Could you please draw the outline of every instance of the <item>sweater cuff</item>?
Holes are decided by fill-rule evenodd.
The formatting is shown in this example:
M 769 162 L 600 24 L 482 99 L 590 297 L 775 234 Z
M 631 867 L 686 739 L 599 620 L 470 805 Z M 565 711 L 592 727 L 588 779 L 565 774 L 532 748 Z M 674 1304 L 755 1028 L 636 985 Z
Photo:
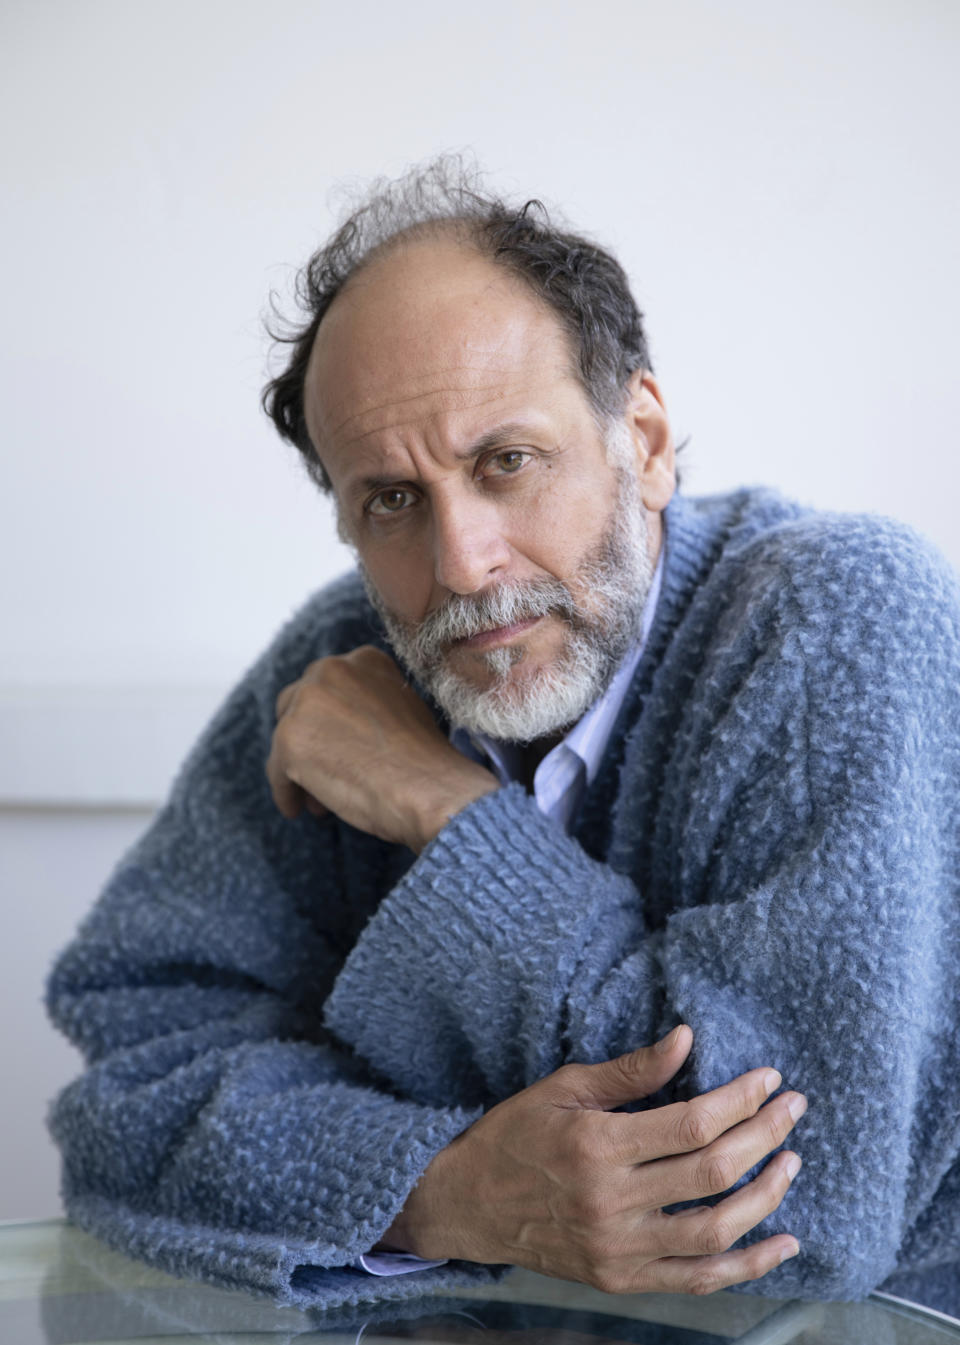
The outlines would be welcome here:
M 568 995 L 588 948 L 591 966 L 598 974 L 621 958 L 636 924 L 637 893 L 630 881 L 594 860 L 554 822 L 544 816 L 520 785 L 512 784 L 477 800 L 452 818 L 378 908 L 348 958 L 325 1008 L 327 1027 L 413 1098 L 435 1106 L 454 1097 L 473 1105 L 506 1096 L 564 1064 Z M 464 982 L 472 986 L 468 1003 L 461 994 Z

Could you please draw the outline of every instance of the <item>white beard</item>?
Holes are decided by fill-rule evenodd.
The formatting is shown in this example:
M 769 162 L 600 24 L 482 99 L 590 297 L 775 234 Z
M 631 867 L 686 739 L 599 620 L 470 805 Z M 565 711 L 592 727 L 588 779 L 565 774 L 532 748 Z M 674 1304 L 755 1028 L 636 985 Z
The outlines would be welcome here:
M 415 679 L 433 697 L 452 724 L 497 740 L 526 744 L 573 725 L 605 691 L 626 654 L 641 634 L 644 609 L 655 572 L 648 553 L 646 516 L 632 467 L 624 465 L 625 447 L 617 426 L 608 437 L 608 455 L 617 472 L 618 490 L 609 527 L 598 545 L 582 559 L 569 581 L 550 578 L 506 582 L 472 596 L 453 595 L 419 624 L 398 619 L 384 604 L 361 566 L 369 598 L 383 621 L 393 650 Z M 481 689 L 447 666 L 451 644 L 458 639 L 550 614 L 560 618 L 567 627 L 563 648 L 551 663 L 524 676 L 522 643 L 478 653 L 494 680 Z M 574 596 L 577 591 L 588 596 L 588 604 Z

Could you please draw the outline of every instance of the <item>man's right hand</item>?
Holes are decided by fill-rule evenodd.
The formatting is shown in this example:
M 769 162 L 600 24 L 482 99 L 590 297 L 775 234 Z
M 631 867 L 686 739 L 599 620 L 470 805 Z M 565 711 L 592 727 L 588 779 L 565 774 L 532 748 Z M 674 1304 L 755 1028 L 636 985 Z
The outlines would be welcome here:
M 692 1030 L 681 1026 L 661 1043 L 597 1065 L 568 1065 L 490 1110 L 434 1159 L 379 1246 L 409 1251 L 431 1259 L 449 1258 L 523 1266 L 547 1275 L 584 1282 L 607 1292 L 710 1292 L 762 1276 L 799 1250 L 795 1238 L 783 1233 L 737 1251 L 729 1248 L 779 1206 L 801 1162 L 791 1151 L 776 1155 L 756 1178 L 717 1204 L 666 1214 L 663 1206 L 720 1195 L 782 1143 L 807 1106 L 803 1096 L 790 1091 L 763 1105 L 782 1080 L 774 1069 L 756 1069 L 711 1092 L 688 1101 L 636 1113 L 612 1113 L 607 1110 L 655 1093 L 679 1070 L 692 1045 Z

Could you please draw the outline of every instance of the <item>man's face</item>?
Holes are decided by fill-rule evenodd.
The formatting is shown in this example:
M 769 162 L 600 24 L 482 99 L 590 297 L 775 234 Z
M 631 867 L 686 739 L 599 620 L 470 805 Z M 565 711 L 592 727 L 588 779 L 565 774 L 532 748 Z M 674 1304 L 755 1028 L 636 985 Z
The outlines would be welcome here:
M 602 689 L 636 632 L 659 532 L 648 537 L 643 525 L 645 441 L 637 416 L 613 427 L 620 465 L 613 465 L 582 388 L 571 371 L 568 342 L 555 316 L 502 268 L 449 240 L 409 244 L 363 270 L 333 304 L 319 329 L 304 388 L 308 428 L 335 490 L 342 530 L 353 544 L 397 652 L 453 719 L 496 736 L 530 740 L 573 722 Z

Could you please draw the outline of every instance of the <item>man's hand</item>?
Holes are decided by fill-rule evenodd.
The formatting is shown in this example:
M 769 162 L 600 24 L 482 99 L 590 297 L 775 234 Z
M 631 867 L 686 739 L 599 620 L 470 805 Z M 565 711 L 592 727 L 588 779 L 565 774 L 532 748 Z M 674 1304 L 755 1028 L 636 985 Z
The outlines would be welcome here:
M 801 1163 L 797 1154 L 779 1153 L 754 1180 L 716 1205 L 666 1214 L 663 1206 L 722 1194 L 783 1141 L 807 1105 L 801 1095 L 789 1092 L 762 1106 L 782 1080 L 776 1070 L 760 1068 L 691 1101 L 631 1114 L 605 1111 L 653 1093 L 678 1071 L 693 1042 L 690 1028 L 681 1027 L 659 1044 L 598 1065 L 568 1065 L 495 1107 L 436 1156 L 379 1246 L 410 1251 L 431 1259 L 444 1257 L 523 1266 L 551 1276 L 581 1281 L 607 1292 L 708 1292 L 762 1276 L 798 1251 L 796 1240 L 786 1233 L 734 1252 L 731 1246 L 778 1207 Z
M 345 655 L 329 657 L 310 664 L 299 680 L 282 689 L 276 701 L 277 722 L 266 770 L 274 799 L 283 816 L 294 819 L 305 806 L 315 813 L 331 811 L 355 827 L 389 841 L 403 843 L 418 852 L 467 804 L 498 787 L 496 777 L 454 749 L 437 727 L 429 711 L 390 656 L 371 646 L 363 646 Z

